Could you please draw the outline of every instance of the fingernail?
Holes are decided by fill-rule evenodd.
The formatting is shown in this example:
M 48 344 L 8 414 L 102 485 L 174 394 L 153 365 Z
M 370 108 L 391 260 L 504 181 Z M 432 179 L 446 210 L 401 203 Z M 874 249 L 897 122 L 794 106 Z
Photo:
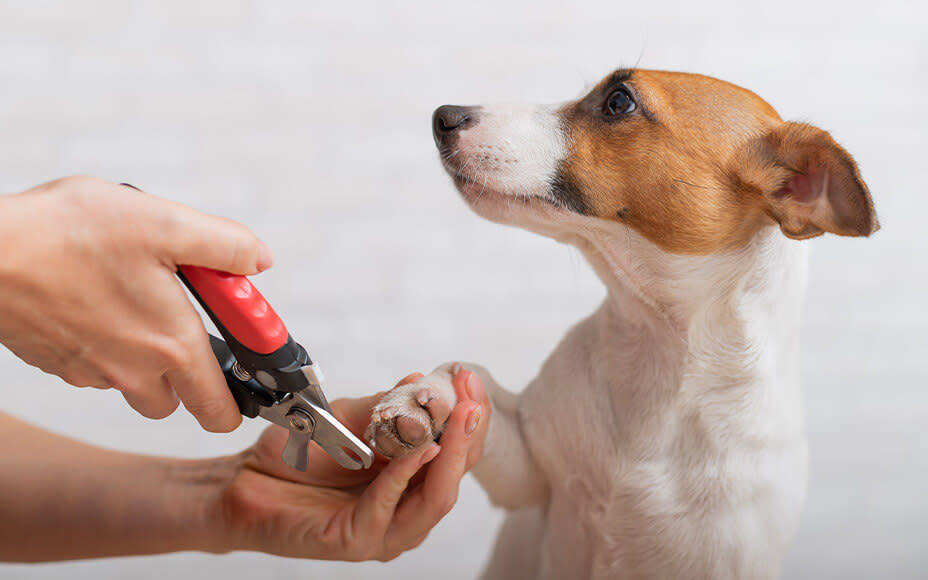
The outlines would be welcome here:
M 472 410 L 469 415 L 465 425 L 465 434 L 469 436 L 474 432 L 479 424 L 481 417 L 483 407 L 479 406 Z
M 440 446 L 433 443 L 432 447 L 423 453 L 420 459 L 420 466 L 425 465 L 436 457 L 440 451 Z
M 467 378 L 465 386 L 466 391 L 470 399 L 477 400 L 478 385 L 480 380 L 475 373 L 468 371 L 469 375 Z
M 263 241 L 259 240 L 259 253 L 257 267 L 259 271 L 263 271 L 269 269 L 273 264 L 274 259 L 273 254 L 269 246 Z

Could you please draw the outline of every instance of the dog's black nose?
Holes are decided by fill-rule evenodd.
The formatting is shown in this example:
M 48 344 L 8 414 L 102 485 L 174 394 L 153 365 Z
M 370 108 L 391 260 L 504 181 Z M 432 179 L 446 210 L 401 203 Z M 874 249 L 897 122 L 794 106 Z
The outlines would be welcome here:
M 444 105 L 435 110 L 432 120 L 433 134 L 437 146 L 448 145 L 452 136 L 465 127 L 476 121 L 476 108 L 472 107 L 465 107 L 449 105 Z

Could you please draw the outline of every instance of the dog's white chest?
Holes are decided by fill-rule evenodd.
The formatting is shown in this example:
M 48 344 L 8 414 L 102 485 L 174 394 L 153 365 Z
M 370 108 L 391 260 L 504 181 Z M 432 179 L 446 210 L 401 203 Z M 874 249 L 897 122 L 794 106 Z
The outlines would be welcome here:
M 687 354 L 637 334 L 611 334 L 608 348 L 598 340 L 605 322 L 599 312 L 574 328 L 546 363 L 537 379 L 523 392 L 520 416 L 526 440 L 537 463 L 548 479 L 551 492 L 545 525 L 546 574 L 553 578 L 562 573 L 561 564 L 590 566 L 589 577 L 634 576 L 634 570 L 664 570 L 668 577 L 686 577 L 675 567 L 681 562 L 706 573 L 705 577 L 726 577 L 725 569 L 755 573 L 753 561 L 769 568 L 770 554 L 778 550 L 795 524 L 805 480 L 805 445 L 800 433 L 756 442 L 733 427 L 719 424 L 690 407 L 683 393 L 690 378 L 683 369 Z M 730 447 L 717 444 L 723 429 L 732 429 Z

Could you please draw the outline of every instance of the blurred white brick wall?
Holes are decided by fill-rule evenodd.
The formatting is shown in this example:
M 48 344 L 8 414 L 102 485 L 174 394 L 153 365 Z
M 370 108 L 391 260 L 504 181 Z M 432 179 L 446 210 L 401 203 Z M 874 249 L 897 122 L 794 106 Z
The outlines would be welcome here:
M 618 64 L 715 74 L 759 92 L 787 118 L 808 120 L 828 129 L 855 155 L 874 194 L 884 228 L 873 240 L 814 240 L 802 350 L 808 425 L 813 453 L 809 498 L 800 533 L 783 572 L 786 578 L 918 578 L 928 569 L 928 433 L 928 317 L 925 306 L 928 246 L 922 223 L 927 209 L 928 51 L 923 32 L 928 20 L 924 3 L 895 0 L 873 3 L 790 1 L 755 5 L 734 0 L 629 2 L 272 2 L 0 0 L 0 191 L 14 192 L 58 176 L 82 172 L 135 183 L 149 191 L 246 222 L 273 245 L 278 264 L 257 283 L 326 369 L 332 395 L 357 395 L 387 386 L 399 376 L 455 357 L 481 361 L 516 390 L 527 381 L 569 324 L 594 309 L 603 291 L 577 253 L 550 241 L 481 221 L 466 210 L 437 164 L 428 121 L 437 104 L 497 101 L 556 101 L 571 98 Z M 288 578 L 473 577 L 485 559 L 499 518 L 469 479 L 457 508 L 420 549 L 389 564 L 344 564 L 286 560 L 252 554 L 217 556 L 188 554 L 37 566 L 0 566 L 0 578 Z M 134 416 L 114 393 L 78 391 L 24 366 L 4 351 L 0 357 L 8 392 L 32 396 L 3 397 L 2 408 L 53 429 L 103 445 L 142 452 L 194 456 L 233 452 L 248 444 L 261 429 L 254 423 L 226 436 L 205 434 L 182 412 L 158 424 Z

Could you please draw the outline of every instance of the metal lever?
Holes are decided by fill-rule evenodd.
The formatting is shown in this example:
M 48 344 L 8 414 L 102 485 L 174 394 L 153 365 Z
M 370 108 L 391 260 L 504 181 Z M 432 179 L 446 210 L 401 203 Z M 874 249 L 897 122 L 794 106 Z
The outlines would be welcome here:
M 282 458 L 286 464 L 300 471 L 306 471 L 308 466 L 308 446 L 314 432 L 315 421 L 310 414 L 297 407 L 292 407 L 287 416 L 290 430 L 284 450 L 282 454 Z
M 305 472 L 308 468 L 308 448 L 311 438 L 291 432 L 288 437 L 284 450 L 282 454 L 282 458 L 287 465 L 299 471 Z

